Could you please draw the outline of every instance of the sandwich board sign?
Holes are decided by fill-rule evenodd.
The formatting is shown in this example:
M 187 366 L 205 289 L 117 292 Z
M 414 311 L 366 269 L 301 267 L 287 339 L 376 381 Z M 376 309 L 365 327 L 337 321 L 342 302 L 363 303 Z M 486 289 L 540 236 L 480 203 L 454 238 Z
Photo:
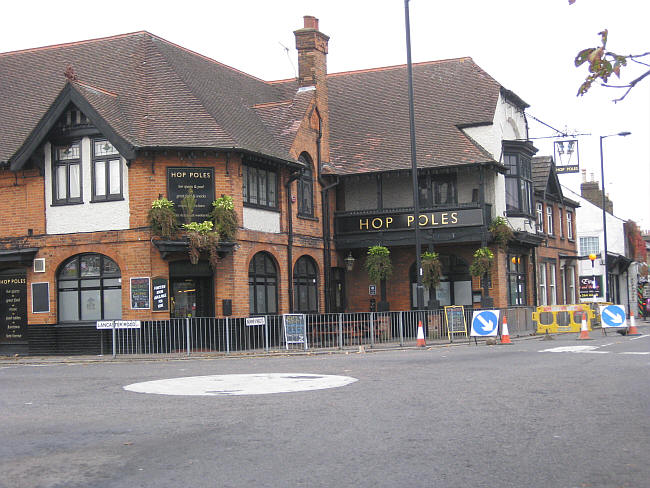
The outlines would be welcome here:
M 283 314 L 283 320 L 286 348 L 289 349 L 289 344 L 304 344 L 304 349 L 308 349 L 306 319 L 305 314 Z
M 470 335 L 472 337 L 493 337 L 497 335 L 499 320 L 499 310 L 482 310 L 480 311 L 474 311 L 472 319 Z

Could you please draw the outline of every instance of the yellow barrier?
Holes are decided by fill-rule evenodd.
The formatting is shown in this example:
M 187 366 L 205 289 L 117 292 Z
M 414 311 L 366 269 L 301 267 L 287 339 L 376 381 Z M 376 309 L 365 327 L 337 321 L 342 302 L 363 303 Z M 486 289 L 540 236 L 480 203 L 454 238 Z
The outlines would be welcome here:
M 582 314 L 587 313 L 587 326 L 590 331 L 592 328 L 592 321 L 595 317 L 594 313 L 590 308 L 588 304 L 576 304 L 572 305 L 559 305 L 543 306 L 537 307 L 537 311 L 532 313 L 532 318 L 537 324 L 537 333 L 547 333 L 580 332 L 581 328 Z

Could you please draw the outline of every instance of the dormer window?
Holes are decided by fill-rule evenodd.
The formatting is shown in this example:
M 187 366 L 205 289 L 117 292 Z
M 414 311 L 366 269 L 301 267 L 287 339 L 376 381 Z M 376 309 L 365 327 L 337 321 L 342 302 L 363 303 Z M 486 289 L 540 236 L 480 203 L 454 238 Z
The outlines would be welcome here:
M 79 140 L 66 145 L 54 146 L 53 155 L 53 203 L 60 205 L 82 203 L 81 170 L 81 149 Z
M 93 186 L 92 201 L 120 200 L 123 198 L 122 191 L 122 169 L 121 158 L 116 148 L 108 141 L 104 139 L 94 139 L 93 144 L 92 175 Z
M 537 151 L 529 142 L 511 141 L 503 141 L 503 162 L 507 169 L 505 177 L 506 193 L 506 209 L 509 216 L 520 216 L 533 217 L 533 212 L 532 178 L 531 163 L 531 157 Z

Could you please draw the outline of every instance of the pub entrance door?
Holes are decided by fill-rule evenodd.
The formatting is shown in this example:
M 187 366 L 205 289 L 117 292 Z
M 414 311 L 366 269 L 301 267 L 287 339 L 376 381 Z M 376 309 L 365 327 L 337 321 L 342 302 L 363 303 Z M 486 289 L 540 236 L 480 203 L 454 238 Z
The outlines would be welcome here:
M 214 317 L 214 307 L 213 278 L 212 270 L 207 262 L 201 261 L 196 265 L 192 265 L 189 261 L 170 262 L 170 290 L 171 294 L 170 313 L 172 318 Z

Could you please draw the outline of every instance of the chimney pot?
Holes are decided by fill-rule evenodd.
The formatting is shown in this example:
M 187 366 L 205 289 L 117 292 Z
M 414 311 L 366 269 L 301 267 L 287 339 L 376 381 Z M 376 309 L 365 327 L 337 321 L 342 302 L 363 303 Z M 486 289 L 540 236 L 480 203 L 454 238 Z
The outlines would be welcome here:
M 303 17 L 304 19 L 304 28 L 309 29 L 313 29 L 318 30 L 319 26 L 319 22 L 317 18 L 308 15 Z

